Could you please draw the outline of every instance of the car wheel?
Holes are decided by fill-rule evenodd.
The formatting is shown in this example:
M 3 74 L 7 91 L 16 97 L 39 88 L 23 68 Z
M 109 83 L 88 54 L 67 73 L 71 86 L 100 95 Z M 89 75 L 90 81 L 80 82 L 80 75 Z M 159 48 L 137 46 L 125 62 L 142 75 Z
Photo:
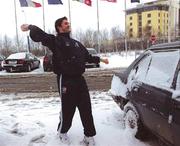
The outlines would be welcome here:
M 28 65 L 27 67 L 27 71 L 30 72 L 31 70 L 31 65 Z
M 124 110 L 125 111 L 124 114 L 124 124 L 125 130 L 129 131 L 129 132 L 137 138 L 143 140 L 145 140 L 146 139 L 148 135 L 147 130 L 146 131 L 139 117 L 139 115 L 135 109 L 135 108 L 130 106 L 126 106 Z
M 124 123 L 125 129 L 127 129 L 129 131 L 135 136 L 137 132 L 138 128 L 138 119 L 134 111 L 130 109 L 125 113 L 124 118 Z

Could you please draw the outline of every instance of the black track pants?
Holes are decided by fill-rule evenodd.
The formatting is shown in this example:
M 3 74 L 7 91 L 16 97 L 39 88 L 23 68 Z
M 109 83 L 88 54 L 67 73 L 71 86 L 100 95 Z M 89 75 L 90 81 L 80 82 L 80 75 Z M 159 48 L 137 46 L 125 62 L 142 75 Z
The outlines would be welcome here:
M 69 77 L 61 75 L 58 75 L 57 78 L 60 96 L 61 98 L 61 103 L 60 122 L 57 129 L 59 129 L 61 133 L 66 133 L 70 129 L 72 122 L 73 117 L 75 112 L 76 107 L 78 108 L 83 127 L 84 127 L 84 134 L 87 136 L 94 136 L 96 133 L 92 115 L 91 104 L 89 93 L 86 82 L 83 76 Z

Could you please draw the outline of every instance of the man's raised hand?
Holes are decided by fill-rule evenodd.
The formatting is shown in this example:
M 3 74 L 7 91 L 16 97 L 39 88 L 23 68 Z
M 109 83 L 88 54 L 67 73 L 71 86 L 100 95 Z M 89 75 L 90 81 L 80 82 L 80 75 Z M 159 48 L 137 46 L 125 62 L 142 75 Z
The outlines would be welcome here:
M 24 31 L 28 31 L 29 29 L 29 24 L 22 24 L 21 26 L 21 30 Z

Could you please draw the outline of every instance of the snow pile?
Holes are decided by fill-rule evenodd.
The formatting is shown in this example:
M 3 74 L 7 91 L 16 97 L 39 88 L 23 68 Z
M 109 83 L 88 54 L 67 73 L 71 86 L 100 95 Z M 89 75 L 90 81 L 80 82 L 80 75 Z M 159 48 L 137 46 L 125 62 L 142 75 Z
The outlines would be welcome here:
M 127 89 L 126 85 L 120 80 L 120 78 L 115 75 L 114 74 L 111 84 L 111 88 L 109 92 L 115 96 L 121 96 L 125 98 L 126 97 Z

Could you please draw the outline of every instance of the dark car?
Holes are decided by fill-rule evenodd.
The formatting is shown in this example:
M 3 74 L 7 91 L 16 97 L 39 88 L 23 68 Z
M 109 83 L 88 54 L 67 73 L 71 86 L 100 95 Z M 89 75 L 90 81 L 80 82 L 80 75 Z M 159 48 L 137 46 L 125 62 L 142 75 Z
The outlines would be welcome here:
M 110 92 L 114 100 L 120 107 L 124 112 L 124 120 L 125 128 L 129 129 L 134 132 L 135 136 L 138 138 L 145 138 L 146 134 L 144 134 L 148 131 L 152 133 L 158 137 L 164 143 L 168 145 L 175 146 L 180 146 L 180 86 L 180 41 L 176 42 L 156 45 L 148 49 L 143 53 L 123 72 L 115 73 L 112 80 Z
M 10 56 L 5 59 L 4 67 L 7 72 L 20 71 L 25 71 L 29 72 L 34 69 L 39 68 L 40 64 L 40 60 L 34 55 L 30 53 L 26 52 L 22 52 L 18 53 L 12 54 Z
M 44 57 L 43 60 L 43 67 L 45 72 L 50 71 L 54 70 L 53 69 L 52 60 L 52 52 L 50 51 L 48 51 Z M 100 67 L 100 64 L 99 63 L 95 64 L 97 63 L 90 63 L 86 62 L 85 67 L 87 68 Z M 87 48 L 88 52 L 93 56 L 98 56 L 98 55 L 97 51 L 93 48 Z
M 100 67 L 100 64 L 98 63 L 90 63 L 86 62 L 85 67 L 87 68 Z M 91 54 L 93 56 L 98 56 L 98 55 L 97 51 L 93 48 L 87 48 L 87 49 L 90 55 Z
M 43 68 L 45 72 L 50 71 L 54 70 L 53 69 L 52 60 L 52 53 L 46 53 L 46 54 L 43 59 Z
M 3 65 L 5 58 L 3 55 L 0 55 L 0 70 L 1 72 L 4 68 Z

